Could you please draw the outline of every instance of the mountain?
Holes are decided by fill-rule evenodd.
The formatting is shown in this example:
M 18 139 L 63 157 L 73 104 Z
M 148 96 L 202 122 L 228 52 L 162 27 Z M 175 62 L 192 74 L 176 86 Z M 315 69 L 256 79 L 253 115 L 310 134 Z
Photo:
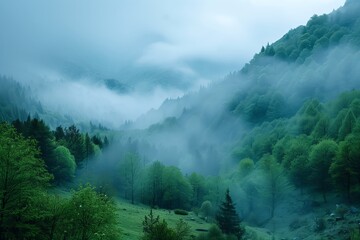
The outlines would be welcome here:
M 314 15 L 306 24 L 290 31 L 277 41 L 262 48 L 240 71 L 229 74 L 222 81 L 188 94 L 181 98 L 166 100 L 158 110 L 152 110 L 134 122 L 125 124 L 124 128 L 129 129 L 143 128 L 147 133 L 144 138 L 151 142 L 163 147 L 174 148 L 185 157 L 177 160 L 178 164 L 185 169 L 216 174 L 239 160 L 235 155 L 230 154 L 234 148 L 239 148 L 242 139 L 253 129 L 267 123 L 275 125 L 280 123 L 284 119 L 292 119 L 307 100 L 316 98 L 319 102 L 327 102 L 337 97 L 340 93 L 360 88 L 360 64 L 358 60 L 360 56 L 360 5 L 355 1 L 347 1 L 345 5 L 337 10 L 327 15 Z M 166 157 L 156 156 L 156 159 L 166 159 Z

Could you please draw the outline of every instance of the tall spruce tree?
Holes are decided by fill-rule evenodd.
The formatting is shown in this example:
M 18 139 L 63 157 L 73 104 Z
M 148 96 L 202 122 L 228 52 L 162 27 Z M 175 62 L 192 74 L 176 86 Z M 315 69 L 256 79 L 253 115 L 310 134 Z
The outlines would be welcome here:
M 220 208 L 216 216 L 217 224 L 224 234 L 228 235 L 232 235 L 236 236 L 238 240 L 242 239 L 243 236 L 245 232 L 244 228 L 240 225 L 241 222 L 235 208 L 235 204 L 233 202 L 229 192 L 229 188 L 228 190 L 227 188 L 225 196 L 225 200 L 220 206 Z

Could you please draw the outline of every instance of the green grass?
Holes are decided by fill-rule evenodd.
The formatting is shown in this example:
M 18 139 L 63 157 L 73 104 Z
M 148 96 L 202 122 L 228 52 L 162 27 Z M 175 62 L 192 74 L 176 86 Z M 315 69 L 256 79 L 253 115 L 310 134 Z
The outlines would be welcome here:
M 122 230 L 122 239 L 127 240 L 138 240 L 142 235 L 142 223 L 144 219 L 144 216 L 149 214 L 150 208 L 146 206 L 137 205 L 133 205 L 123 201 L 124 200 L 116 200 L 119 210 L 119 218 L 120 226 Z M 188 223 L 192 230 L 194 235 L 198 235 L 200 233 L 195 230 L 198 229 L 210 229 L 211 224 L 206 222 L 198 217 L 193 213 L 189 211 L 189 215 L 183 216 L 174 214 L 174 212 L 162 209 L 153 210 L 154 217 L 155 216 L 159 215 L 161 220 L 164 218 L 170 227 L 175 227 L 176 223 L 181 219 Z
M 150 211 L 150 207 L 143 205 L 133 205 L 122 199 L 118 198 L 113 198 L 118 208 L 119 221 L 120 227 L 122 231 L 122 240 L 139 240 L 143 234 L 142 224 L 145 215 L 148 215 Z M 181 219 L 188 223 L 192 230 L 192 234 L 196 236 L 201 232 L 195 230 L 198 229 L 209 229 L 212 224 L 205 221 L 197 216 L 193 212 L 189 212 L 189 215 L 176 215 L 174 211 L 170 211 L 163 209 L 153 209 L 154 216 L 159 215 L 161 220 L 163 219 L 167 222 L 170 227 L 175 227 L 176 223 Z M 246 226 L 246 230 L 250 235 L 253 240 L 271 240 L 271 236 L 266 232 L 266 229 L 252 227 Z M 69 190 L 60 188 L 54 188 L 49 192 L 59 195 L 63 197 L 70 197 L 70 193 Z

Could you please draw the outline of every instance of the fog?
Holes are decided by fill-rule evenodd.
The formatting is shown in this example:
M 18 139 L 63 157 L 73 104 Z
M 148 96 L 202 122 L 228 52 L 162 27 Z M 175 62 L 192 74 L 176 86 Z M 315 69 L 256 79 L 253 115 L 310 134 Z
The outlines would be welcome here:
M 175 98 L 220 79 L 229 72 L 240 69 L 262 45 L 276 40 L 289 29 L 304 23 L 315 13 L 319 14 L 332 11 L 345 1 L 329 0 L 319 2 L 295 0 L 290 2 L 276 1 L 269 2 L 265 1 L 197 1 L 166 2 L 160 1 L 142 1 L 138 2 L 124 1 L 58 1 L 33 0 L 24 2 L 12 1 L 0 1 L 0 27 L 2 31 L 0 42 L 0 60 L 1 74 L 11 76 L 35 89 L 38 97 L 44 105 L 63 114 L 73 115 L 82 120 L 100 121 L 115 128 L 126 120 L 133 120 L 153 108 L 158 108 L 166 98 Z M 104 79 L 114 79 L 122 87 L 127 87 L 131 90 L 119 93 L 105 86 Z

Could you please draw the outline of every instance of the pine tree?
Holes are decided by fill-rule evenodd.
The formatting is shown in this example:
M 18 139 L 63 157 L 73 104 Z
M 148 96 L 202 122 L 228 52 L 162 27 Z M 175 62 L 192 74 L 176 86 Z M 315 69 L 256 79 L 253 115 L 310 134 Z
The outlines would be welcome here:
M 245 231 L 243 227 L 240 224 L 241 222 L 235 208 L 235 205 L 232 200 L 228 189 L 227 188 L 225 196 L 225 200 L 221 205 L 216 217 L 217 223 L 222 232 L 227 235 L 235 235 L 238 239 L 242 239 L 243 236 Z
M 349 110 L 343 121 L 340 129 L 339 130 L 339 138 L 340 140 L 344 140 L 346 136 L 352 132 L 356 124 L 356 118 L 352 110 Z

